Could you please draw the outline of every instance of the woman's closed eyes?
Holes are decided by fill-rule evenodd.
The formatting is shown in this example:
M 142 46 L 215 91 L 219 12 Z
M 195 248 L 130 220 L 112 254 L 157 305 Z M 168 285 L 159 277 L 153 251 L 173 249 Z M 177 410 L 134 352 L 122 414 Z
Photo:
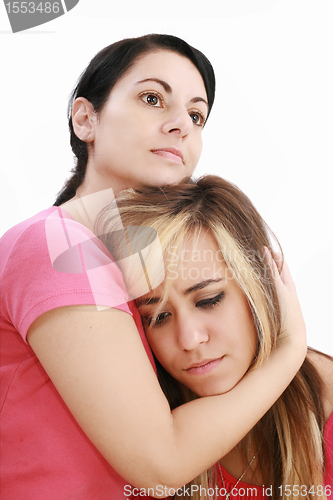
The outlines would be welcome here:
M 153 315 L 150 316 L 144 315 L 142 317 L 144 325 L 151 328 L 158 328 L 162 326 L 168 319 L 172 313 L 165 311 L 158 314 L 155 319 Z M 194 303 L 196 308 L 208 309 L 213 308 L 218 305 L 225 296 L 225 292 L 221 290 L 221 292 L 214 296 L 202 299 Z

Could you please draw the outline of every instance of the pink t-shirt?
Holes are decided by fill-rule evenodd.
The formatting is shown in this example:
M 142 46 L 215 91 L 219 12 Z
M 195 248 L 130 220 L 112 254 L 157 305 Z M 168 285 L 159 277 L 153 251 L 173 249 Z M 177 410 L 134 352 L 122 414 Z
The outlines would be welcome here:
M 74 221 L 60 208 L 52 207 L 9 230 L 0 241 L 1 316 L 1 500 L 27 499 L 42 500 L 110 500 L 125 499 L 124 488 L 127 482 L 114 471 L 85 435 L 74 419 L 30 347 L 26 341 L 26 334 L 33 321 L 45 312 L 61 306 L 86 304 L 113 307 L 125 311 L 133 316 L 149 358 L 154 367 L 154 362 L 143 331 L 140 316 L 133 302 L 129 303 L 121 272 L 102 243 L 87 229 Z

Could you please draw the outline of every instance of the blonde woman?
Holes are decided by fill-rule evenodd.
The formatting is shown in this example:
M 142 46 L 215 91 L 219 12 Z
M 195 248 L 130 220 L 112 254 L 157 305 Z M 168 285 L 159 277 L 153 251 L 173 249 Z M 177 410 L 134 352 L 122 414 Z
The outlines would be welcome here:
M 269 256 L 273 253 L 268 228 L 248 198 L 235 186 L 218 177 L 208 176 L 195 181 L 187 180 L 176 186 L 125 193 L 118 198 L 117 204 L 124 226 L 147 226 L 156 230 L 163 250 L 166 272 L 165 283 L 136 300 L 150 346 L 156 358 L 160 382 L 172 408 L 176 408 L 189 400 L 229 393 L 249 373 L 254 373 L 263 365 L 285 336 L 286 305 L 278 301 L 281 290 L 280 272 L 284 282 L 292 283 L 289 273 L 278 254 L 274 254 L 276 265 Z M 310 349 L 302 366 L 283 394 L 244 439 L 206 473 L 179 491 L 174 498 L 184 498 L 187 492 L 191 498 L 206 498 L 237 499 L 292 498 L 321 499 L 330 498 L 333 481 L 333 358 Z M 112 211 L 107 211 L 102 215 L 104 240 L 114 255 L 121 260 L 123 244 L 115 238 Z M 136 269 L 124 270 L 129 289 L 137 280 Z M 147 268 L 155 265 L 155 254 L 152 246 L 150 258 L 146 258 Z M 241 415 L 247 419 L 245 407 Z

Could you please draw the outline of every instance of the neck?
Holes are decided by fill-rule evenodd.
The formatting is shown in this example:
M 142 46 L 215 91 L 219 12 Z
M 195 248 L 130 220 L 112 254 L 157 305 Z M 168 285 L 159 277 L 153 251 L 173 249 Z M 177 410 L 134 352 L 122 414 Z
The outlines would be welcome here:
M 252 446 L 248 451 L 249 455 L 246 460 L 245 455 L 240 445 L 238 445 L 221 459 L 220 463 L 225 470 L 226 470 L 236 479 L 240 478 L 245 471 L 244 477 L 243 475 L 242 479 L 242 483 L 243 482 L 255 485 L 262 485 L 262 479 L 259 467 L 257 466 L 259 465 L 257 455 L 248 470 L 246 470 L 253 457 L 256 453 L 255 449 Z
M 85 176 L 83 182 L 77 190 L 76 195 L 70 200 L 61 206 L 77 221 L 93 231 L 96 218 L 99 212 L 107 205 L 113 201 L 115 196 L 121 191 L 129 187 L 126 183 L 121 182 L 102 169 L 98 169 L 93 162 L 93 155 L 90 155 L 86 170 Z
M 62 207 L 72 216 L 74 220 L 80 223 L 93 232 L 94 232 L 95 221 L 100 211 L 114 200 L 114 192 L 112 188 L 96 191 L 85 194 L 83 190 L 78 190 L 74 198 L 63 204 Z

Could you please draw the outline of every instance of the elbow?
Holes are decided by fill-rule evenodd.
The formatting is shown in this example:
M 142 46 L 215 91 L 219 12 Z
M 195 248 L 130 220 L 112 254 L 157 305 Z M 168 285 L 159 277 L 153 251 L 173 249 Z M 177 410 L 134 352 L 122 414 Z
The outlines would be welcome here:
M 132 467 L 136 470 L 135 477 L 128 478 L 129 482 L 134 486 L 131 486 L 131 494 L 138 497 L 146 495 L 155 498 L 161 498 L 173 497 L 177 491 L 179 495 L 184 495 L 183 486 L 192 479 L 186 477 L 189 471 L 180 470 L 175 461 L 171 464 L 167 464 L 160 458 L 149 463 L 146 463 L 142 468 L 143 462 L 140 467 Z

